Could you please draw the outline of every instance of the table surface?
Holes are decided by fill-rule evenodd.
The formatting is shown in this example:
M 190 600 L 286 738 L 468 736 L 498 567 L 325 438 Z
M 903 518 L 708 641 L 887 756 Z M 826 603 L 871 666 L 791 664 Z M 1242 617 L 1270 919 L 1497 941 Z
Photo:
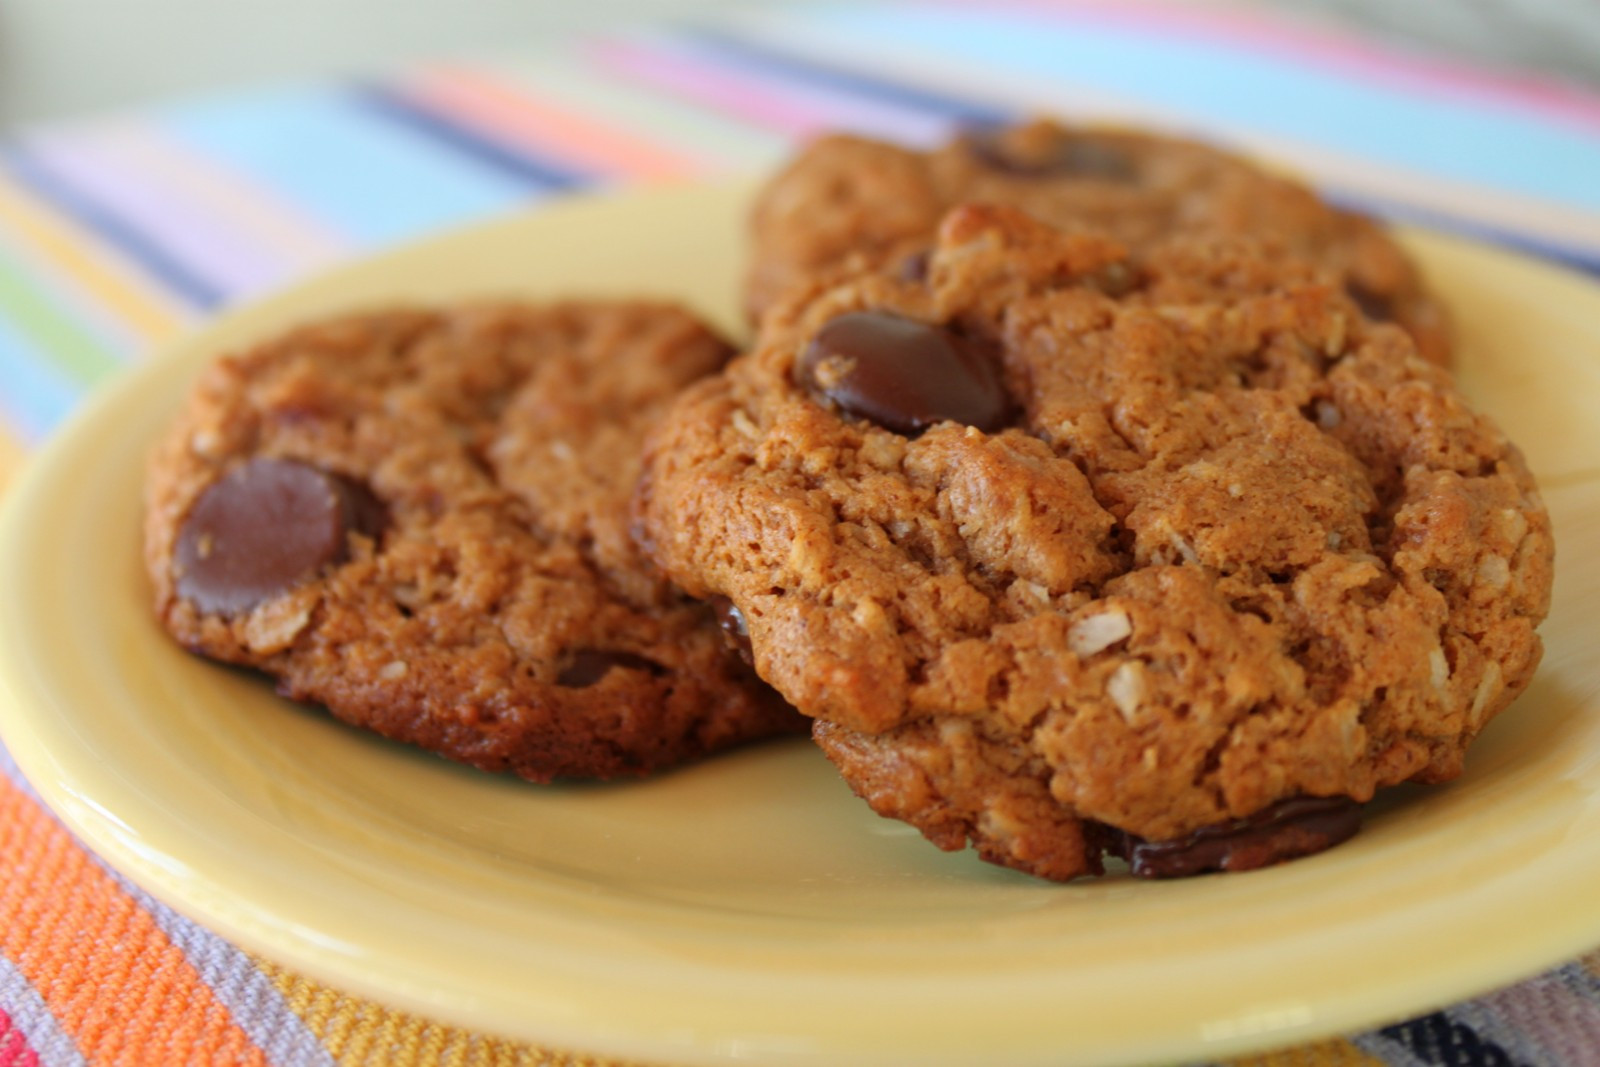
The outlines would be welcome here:
M 599 31 L 648 19 L 708 18 L 721 11 L 754 6 L 758 0 L 593 0 L 584 4 L 531 4 L 492 0 L 410 0 L 398 7 L 389 0 L 231 0 L 225 5 L 197 5 L 191 0 L 145 0 L 109 5 L 100 0 L 7 0 L 0 31 L 0 125 L 119 107 L 128 102 L 288 78 L 326 77 L 344 72 L 380 70 L 420 58 L 480 52 L 505 52 L 555 35 Z M 1502 71 L 1535 70 L 1600 87 L 1600 5 L 1577 0 L 1452 0 L 1448 3 L 1396 3 L 1391 0 L 1253 0 L 1261 6 L 1307 15 L 1387 41 L 1424 47 Z M 766 6 L 820 6 L 828 0 L 759 0 Z M 138 40 L 138 47 L 108 47 L 106 41 Z
M 36 125 L 0 142 L 0 487 L 100 383 L 215 312 L 369 252 L 581 189 L 760 172 L 816 131 L 840 127 L 925 144 L 964 124 L 1042 111 L 1155 125 L 1205 135 L 1297 165 L 1332 197 L 1387 216 L 1473 235 L 1600 275 L 1600 95 L 1530 75 L 1502 76 L 1454 60 L 1315 28 L 1255 9 L 1083 0 L 1045 4 L 1018 1 L 980 8 L 944 3 L 809 7 L 720 18 L 715 25 L 629 30 L 496 59 L 419 63 L 381 79 L 276 84 Z M 462 1031 L 363 1001 L 250 955 L 176 914 L 82 849 L 43 806 L 0 747 L 0 1066 L 38 1062 L 485 1063 L 590 1062 Z M 1600 1063 L 1600 952 L 1574 944 L 1571 962 L 1469 1003 L 1252 1062 L 1318 1064 Z

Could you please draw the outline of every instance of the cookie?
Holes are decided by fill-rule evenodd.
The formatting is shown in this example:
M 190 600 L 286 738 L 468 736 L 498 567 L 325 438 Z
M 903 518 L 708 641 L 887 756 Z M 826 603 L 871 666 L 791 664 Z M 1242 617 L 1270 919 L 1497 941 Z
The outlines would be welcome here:
M 211 365 L 150 462 L 144 553 L 160 621 L 182 645 L 207 657 L 264 671 L 287 697 L 326 706 L 337 718 L 477 767 L 537 779 L 638 775 L 806 724 L 727 650 L 711 607 L 690 600 L 655 574 L 629 538 L 627 507 L 644 432 L 681 387 L 721 367 L 730 352 L 725 343 L 681 309 L 649 303 L 593 303 L 397 311 L 349 316 L 299 329 Z
M 752 214 L 752 254 L 746 288 L 746 307 L 757 317 L 790 285 L 855 255 L 874 263 L 897 262 L 915 271 L 945 211 L 968 201 L 1012 205 L 1054 225 L 1104 230 L 1137 250 L 1177 234 L 1224 234 L 1269 239 L 1291 254 L 1319 262 L 1340 275 L 1349 294 L 1370 318 L 1404 325 L 1425 357 L 1444 365 L 1451 359 L 1447 317 L 1406 254 L 1369 218 L 1329 206 L 1301 183 L 1199 142 L 1117 129 L 1068 127 L 1044 120 L 962 136 L 929 153 L 847 135 L 828 136 L 810 145 L 760 191 Z
M 636 507 L 649 551 L 693 595 L 722 597 L 761 674 L 816 723 L 813 734 L 850 784 L 880 813 L 908 821 L 944 849 L 973 844 L 986 859 L 1057 880 L 1100 871 L 1108 852 L 1153 875 L 1254 867 L 1325 847 L 1354 831 L 1357 806 L 1387 784 L 1444 781 L 1460 773 L 1468 744 L 1528 683 L 1542 652 L 1535 628 L 1548 609 L 1553 553 L 1549 519 L 1521 454 L 1394 325 L 1369 323 L 1333 276 L 1232 237 L 1179 238 L 1134 250 L 1105 235 L 1060 232 L 1010 208 L 966 205 L 947 217 L 923 278 L 886 266 L 802 289 L 768 314 L 754 351 L 685 392 L 649 440 Z

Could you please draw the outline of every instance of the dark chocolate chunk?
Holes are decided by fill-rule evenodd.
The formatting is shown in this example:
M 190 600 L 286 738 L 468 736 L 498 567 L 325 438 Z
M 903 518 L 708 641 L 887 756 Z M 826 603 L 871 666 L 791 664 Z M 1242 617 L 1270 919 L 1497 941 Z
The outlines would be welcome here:
M 995 360 L 982 346 L 945 328 L 879 310 L 842 314 L 823 326 L 802 354 L 796 369 L 800 384 L 852 414 L 899 433 L 914 435 L 941 421 L 951 420 L 991 432 L 1005 426 L 1012 409 Z
M 713 596 L 710 601 L 714 614 L 728 644 L 748 666 L 754 667 L 753 650 L 745 617 L 738 607 L 728 598 L 721 596 Z
M 1346 292 L 1369 320 L 1376 322 L 1390 322 L 1395 319 L 1393 301 L 1387 296 L 1372 290 L 1354 279 L 1347 279 L 1345 286 Z
M 619 651 L 585 649 L 578 651 L 568 665 L 557 678 L 557 684 L 570 688 L 585 688 L 598 682 L 614 667 L 644 671 L 656 676 L 667 674 L 667 669 L 659 663 L 634 653 Z
M 1147 878 L 1179 878 L 1211 871 L 1245 871 L 1320 852 L 1353 836 L 1360 827 L 1362 806 L 1346 796 L 1324 798 L 1301 796 L 1279 801 L 1249 816 L 1198 829 L 1183 838 L 1153 842 L 1107 827 L 1104 849 L 1127 860 L 1134 875 Z
M 1137 176 L 1137 168 L 1133 160 L 1126 152 L 1103 141 L 1085 137 L 1074 137 L 1061 143 L 1055 155 L 1055 173 L 1120 182 L 1133 182 Z
M 1056 141 L 1043 153 L 1021 151 L 1019 146 L 1010 145 L 996 132 L 978 132 L 967 136 L 965 143 L 969 151 L 988 167 L 1009 175 L 1027 178 L 1073 177 L 1132 183 L 1138 175 L 1134 160 L 1123 150 L 1091 136 L 1067 136 Z
M 179 532 L 174 558 L 178 594 L 207 614 L 240 614 L 314 576 L 323 568 L 346 559 L 350 532 L 377 538 L 386 522 L 382 506 L 363 485 L 313 466 L 292 460 L 258 458 L 247 462 L 211 486 L 199 497 Z

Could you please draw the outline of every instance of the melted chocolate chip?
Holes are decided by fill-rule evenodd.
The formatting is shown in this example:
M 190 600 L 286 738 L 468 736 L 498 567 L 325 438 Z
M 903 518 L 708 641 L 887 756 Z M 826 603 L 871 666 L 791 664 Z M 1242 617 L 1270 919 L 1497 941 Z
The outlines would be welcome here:
M 991 433 L 1006 425 L 1012 408 L 995 361 L 980 345 L 947 329 L 879 310 L 843 314 L 825 324 L 802 354 L 796 368 L 800 384 L 850 414 L 865 418 L 897 433 L 914 435 L 941 421 L 956 421 Z
M 1166 841 L 1150 841 L 1110 828 L 1104 848 L 1127 861 L 1134 875 L 1147 878 L 1177 878 L 1213 871 L 1245 871 L 1322 851 L 1353 836 L 1360 827 L 1362 806 L 1347 797 L 1299 797 L 1283 799 L 1250 816 L 1198 829 L 1185 837 Z
M 557 678 L 557 684 L 569 688 L 585 688 L 598 682 L 614 667 L 648 672 L 657 677 L 667 673 L 667 668 L 645 657 L 630 652 L 586 649 L 576 652 L 572 660 Z
M 722 596 L 713 596 L 710 601 L 714 614 L 728 644 L 748 666 L 754 667 L 753 650 L 750 639 L 747 622 L 742 612 L 730 599 Z
M 1089 136 L 1069 136 L 1057 140 L 1043 153 L 1022 151 L 1019 147 L 1010 145 L 996 132 L 980 132 L 967 136 L 965 143 L 970 153 L 990 168 L 1012 176 L 1028 178 L 1069 177 L 1096 179 L 1122 183 L 1133 182 L 1137 177 L 1137 168 L 1133 159 L 1119 148 Z
M 1346 292 L 1369 320 L 1376 322 L 1390 322 L 1394 320 L 1394 309 L 1392 301 L 1389 297 L 1372 290 L 1352 278 L 1345 283 Z
M 174 556 L 178 593 L 206 614 L 240 614 L 314 576 L 322 568 L 346 559 L 350 532 L 377 538 L 386 522 L 383 507 L 363 485 L 305 463 L 276 459 L 251 459 L 201 494 L 180 530 Z

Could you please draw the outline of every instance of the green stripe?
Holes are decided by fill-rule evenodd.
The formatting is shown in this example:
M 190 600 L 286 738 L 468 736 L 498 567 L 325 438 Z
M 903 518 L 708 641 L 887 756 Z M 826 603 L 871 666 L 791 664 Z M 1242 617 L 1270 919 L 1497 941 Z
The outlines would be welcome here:
M 121 366 L 122 362 L 103 340 L 86 329 L 48 293 L 39 287 L 36 278 L 20 266 L 9 250 L 0 244 L 0 313 L 16 330 L 39 348 L 44 358 L 67 377 L 82 385 L 93 385 Z

